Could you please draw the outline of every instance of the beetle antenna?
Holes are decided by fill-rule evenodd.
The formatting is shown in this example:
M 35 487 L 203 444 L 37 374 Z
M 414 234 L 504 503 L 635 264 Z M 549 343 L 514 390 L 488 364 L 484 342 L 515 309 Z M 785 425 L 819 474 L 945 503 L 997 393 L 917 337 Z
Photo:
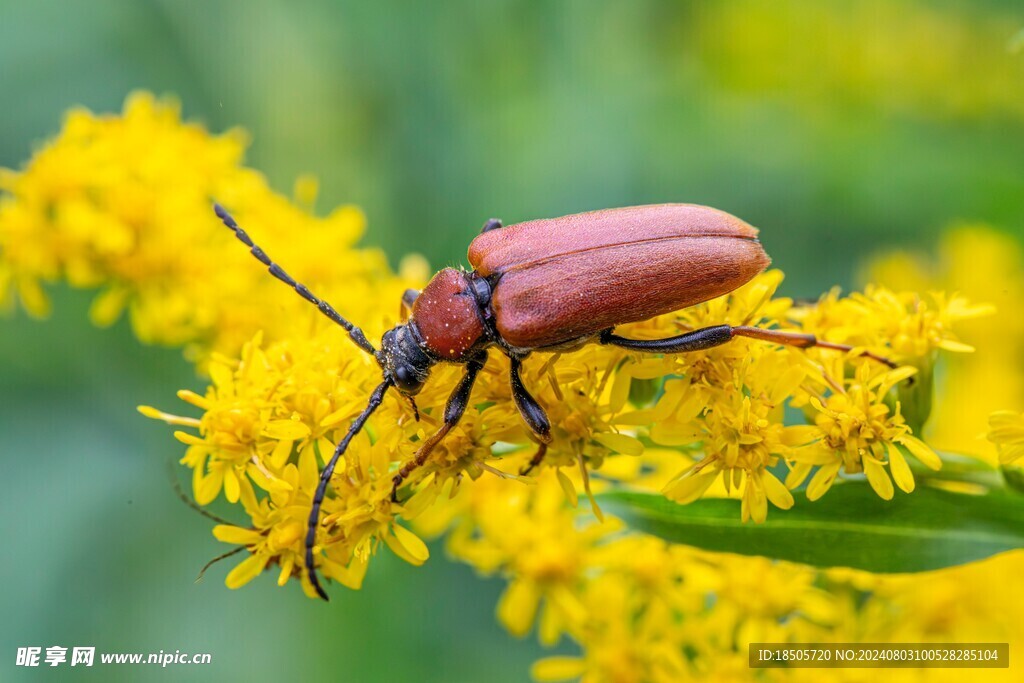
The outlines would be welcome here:
M 415 421 L 418 422 L 420 421 L 420 414 L 414 397 L 408 394 L 406 397 L 413 411 Z
M 175 493 L 181 501 L 202 516 L 220 524 L 234 526 L 240 526 L 232 522 L 210 512 L 202 507 L 191 497 L 186 494 L 177 478 L 176 473 L 174 468 L 175 460 L 168 460 L 168 477 Z
M 247 549 L 247 546 L 239 546 L 212 559 L 205 564 L 199 572 L 194 582 L 199 583 L 201 582 L 207 570 L 215 564 L 221 561 L 229 558 Z
M 326 301 L 317 297 L 304 285 L 296 281 L 283 270 L 280 266 L 273 262 L 263 250 L 255 244 L 245 231 L 241 228 L 230 214 L 220 205 L 215 203 L 213 207 L 216 214 L 225 225 L 233 231 L 238 239 L 249 248 L 251 254 L 258 260 L 266 266 L 272 275 L 291 287 L 301 296 L 316 307 L 326 316 L 346 330 L 353 341 L 359 348 L 372 355 L 376 355 L 376 349 L 367 339 L 361 329 L 357 327 L 344 318 Z
M 305 561 L 307 573 L 310 582 L 317 593 L 324 600 L 328 602 L 329 598 L 319 582 L 314 563 L 314 547 L 316 539 L 316 532 L 319 525 L 319 513 L 325 493 L 339 458 L 343 455 L 352 439 L 362 428 L 369 417 L 381 404 L 387 389 L 392 386 L 392 382 L 387 378 L 372 393 L 367 405 L 364 409 L 354 420 L 345 436 L 337 445 L 333 455 L 322 472 L 313 500 L 309 518 L 305 543 Z

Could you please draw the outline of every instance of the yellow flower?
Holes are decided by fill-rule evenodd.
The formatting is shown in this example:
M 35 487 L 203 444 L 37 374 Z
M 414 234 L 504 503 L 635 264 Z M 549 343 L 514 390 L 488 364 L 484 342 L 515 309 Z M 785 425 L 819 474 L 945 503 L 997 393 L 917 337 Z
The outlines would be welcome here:
M 997 463 L 996 448 L 989 442 L 980 438 L 992 412 L 1009 406 L 1024 405 L 1024 316 L 1014 314 L 1024 297 L 1024 258 L 1019 240 L 985 225 L 961 225 L 942 234 L 934 256 L 902 251 L 882 253 L 869 263 L 862 278 L 901 290 L 940 290 L 960 292 L 973 299 L 991 302 L 1000 315 L 980 316 L 956 323 L 957 337 L 982 350 L 973 354 L 959 354 L 947 358 L 941 372 L 936 377 L 936 392 L 938 396 L 971 398 L 967 400 L 937 400 L 923 434 L 931 444 L 943 450 L 979 457 L 991 464 Z
M 987 439 L 998 446 L 999 458 L 1001 464 L 1014 464 L 1024 456 L 1024 415 L 1013 411 L 999 411 L 992 414 L 989 419 L 990 430 L 987 435 Z
M 742 491 L 742 519 L 762 522 L 766 517 L 768 500 L 783 510 L 793 505 L 792 495 L 769 469 L 777 464 L 779 457 L 788 455 L 792 449 L 815 438 L 815 431 L 804 426 L 785 426 L 780 418 L 783 403 L 803 382 L 808 370 L 800 365 L 785 368 L 773 361 L 783 359 L 777 354 L 767 354 L 764 359 L 750 362 L 736 370 L 732 384 L 722 388 L 705 388 L 710 398 L 701 414 L 681 423 L 678 412 L 675 420 L 668 418 L 652 430 L 652 439 L 665 445 L 680 445 L 696 441 L 701 442 L 702 459 L 669 482 L 663 490 L 667 497 L 681 503 L 688 503 L 700 498 L 720 476 L 728 494 L 734 487 Z
M 887 500 L 894 496 L 893 481 L 905 492 L 912 492 L 915 486 L 914 477 L 899 446 L 903 447 L 930 469 L 940 469 L 941 461 L 931 448 L 912 435 L 900 412 L 899 403 L 893 411 L 883 400 L 893 385 L 908 378 L 912 369 L 904 368 L 873 374 L 871 366 L 862 363 L 848 387 L 825 398 L 812 397 L 810 403 L 816 411 L 815 423 L 821 432 L 821 438 L 808 446 L 793 451 L 792 458 L 797 464 L 791 471 L 786 483 L 792 488 L 800 485 L 809 473 L 812 466 L 819 466 L 807 487 L 807 499 L 816 500 L 827 492 L 841 470 L 849 474 L 863 473 L 877 494 Z
M 553 644 L 564 631 L 579 628 L 586 620 L 586 613 L 579 601 L 578 588 L 592 565 L 590 558 L 600 540 L 615 531 L 615 525 L 590 522 L 579 525 L 576 509 L 567 504 L 562 487 L 553 471 L 548 470 L 530 487 L 494 478 L 485 478 L 475 482 L 470 491 L 465 492 L 468 515 L 453 530 L 448 539 L 448 552 L 487 573 L 501 572 L 511 577 L 509 585 L 499 602 L 497 610 L 499 620 L 515 635 L 522 636 L 528 632 L 540 614 L 541 641 Z
M 292 264 L 311 286 L 329 279 L 347 299 L 359 302 L 375 285 L 390 289 L 385 261 L 380 251 L 352 249 L 365 224 L 360 210 L 343 206 L 319 220 L 272 191 L 260 174 L 241 165 L 247 137 L 238 129 L 216 137 L 194 124 L 181 122 L 177 102 L 138 92 L 128 97 L 121 116 L 98 116 L 81 109 L 67 114 L 61 135 L 40 149 L 21 172 L 6 171 L 0 179 L 0 301 L 12 302 L 15 294 L 32 315 L 45 315 L 49 306 L 42 283 L 63 280 L 74 286 L 99 290 L 89 315 L 97 325 L 110 325 L 127 309 L 137 336 L 145 342 L 192 346 L 190 354 L 205 357 L 211 349 L 233 354 L 257 331 L 264 328 L 273 339 L 291 331 L 285 322 L 303 303 L 257 268 L 211 212 L 211 197 L 231 207 L 274 256 Z M 320 258 L 325 252 L 346 263 L 346 279 L 329 272 L 336 261 Z M 307 200 L 314 187 L 308 181 L 299 185 Z
M 833 290 L 812 307 L 792 310 L 791 316 L 800 322 L 805 330 L 818 334 L 827 340 L 865 348 L 897 361 L 915 364 L 932 363 L 931 354 L 938 349 L 956 352 L 971 352 L 973 348 L 959 341 L 953 331 L 954 326 L 962 321 L 990 315 L 995 311 L 990 305 L 972 305 L 966 298 L 933 291 L 927 298 L 912 292 L 894 292 L 884 287 L 867 285 L 863 293 L 856 292 L 845 298 L 839 296 L 838 290 Z

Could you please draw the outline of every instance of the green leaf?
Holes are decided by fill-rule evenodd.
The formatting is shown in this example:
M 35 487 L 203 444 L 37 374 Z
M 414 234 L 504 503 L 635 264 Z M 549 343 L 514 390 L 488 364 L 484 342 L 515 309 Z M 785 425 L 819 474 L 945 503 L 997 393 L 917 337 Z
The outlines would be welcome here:
M 995 492 L 979 496 L 924 487 L 909 495 L 899 495 L 889 502 L 881 499 L 865 484 L 836 484 L 822 499 L 814 503 L 798 500 L 797 506 L 787 511 L 772 509 L 764 524 L 741 523 L 739 500 L 705 499 L 683 506 L 655 494 L 620 491 L 599 496 L 600 504 L 637 531 L 645 532 L 670 541 L 713 551 L 762 556 L 823 567 L 848 567 L 886 573 L 926 571 L 982 559 L 997 553 L 1024 547 L 1024 497 Z
M 1008 489 L 1014 493 L 1019 494 L 1024 493 L 1024 470 L 1011 466 L 1000 466 L 1000 471 L 1006 484 Z

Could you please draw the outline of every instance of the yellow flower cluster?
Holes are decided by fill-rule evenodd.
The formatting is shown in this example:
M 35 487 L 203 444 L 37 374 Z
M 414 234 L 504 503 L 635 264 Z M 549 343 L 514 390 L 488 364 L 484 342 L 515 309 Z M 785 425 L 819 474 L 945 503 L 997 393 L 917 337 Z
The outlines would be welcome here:
M 294 335 L 298 330 L 288 325 L 289 312 L 302 307 L 266 278 L 211 213 L 213 199 L 228 205 L 283 259 L 310 265 L 303 275 L 311 286 L 329 278 L 347 300 L 364 301 L 388 273 L 383 253 L 351 248 L 364 230 L 364 217 L 356 207 L 342 206 L 321 220 L 271 190 L 260 173 L 240 165 L 247 138 L 239 129 L 214 137 L 198 125 L 181 122 L 177 103 L 140 92 L 128 98 L 121 116 L 98 116 L 80 108 L 67 113 L 61 135 L 41 148 L 22 172 L 3 171 L 0 180 L 0 305 L 10 309 L 17 295 L 27 312 L 40 317 L 49 311 L 43 283 L 62 280 L 75 287 L 99 289 L 89 314 L 96 325 L 110 325 L 128 308 L 135 333 L 142 342 L 192 346 L 196 351 L 222 350 L 235 354 L 256 328 Z M 297 194 L 308 204 L 315 198 L 316 182 L 302 178 L 296 185 Z M 330 273 L 341 264 L 353 276 L 349 281 Z M 301 253 L 332 254 L 332 259 L 297 258 Z
M 905 251 L 895 251 L 876 257 L 865 271 L 864 278 L 894 287 L 919 290 L 944 289 L 991 302 L 998 315 L 980 316 L 957 327 L 964 341 L 973 345 L 984 344 L 984 353 L 958 355 L 950 359 L 936 379 L 937 396 L 969 396 L 970 400 L 937 402 L 925 433 L 928 441 L 941 449 L 974 456 L 990 464 L 1009 463 L 1018 459 L 1020 435 L 1013 427 L 1022 423 L 1019 414 L 1005 411 L 1024 407 L 1024 317 L 1015 313 L 1024 299 L 1024 257 L 1020 244 L 1010 236 L 984 225 L 961 225 L 945 233 L 939 242 L 936 257 Z M 987 441 L 983 439 L 988 422 L 991 426 Z
M 989 312 L 986 307 L 971 307 L 962 298 L 935 296 L 928 300 L 874 286 L 844 299 L 832 291 L 813 306 L 795 309 L 787 299 L 771 299 L 782 274 L 769 272 L 733 294 L 680 313 L 676 325 L 688 328 L 724 321 L 737 324 L 752 320 L 767 324 L 794 324 L 826 341 L 855 346 L 849 357 L 828 349 L 782 349 L 754 341 L 654 361 L 661 376 L 680 376 L 684 379 L 668 382 L 656 406 L 642 416 L 651 421 L 650 440 L 665 446 L 698 445 L 702 458 L 671 481 L 663 492 L 681 504 L 698 499 L 720 479 L 726 493 L 741 491 L 743 519 L 765 520 L 768 502 L 784 510 L 795 504 L 790 490 L 800 487 L 813 470 L 806 492 L 810 501 L 822 497 L 840 473 L 864 475 L 881 498 L 893 498 L 892 476 L 903 491 L 913 491 L 914 480 L 903 451 L 935 470 L 942 464 L 934 452 L 914 435 L 902 417 L 897 386 L 912 383 L 920 368 L 930 371 L 936 349 L 969 350 L 952 335 L 952 323 Z M 786 406 L 805 410 L 808 424 L 785 424 L 783 413 Z M 868 351 L 906 364 L 893 370 L 861 354 Z M 783 482 L 773 470 L 781 460 L 789 467 Z M 636 413 L 624 417 L 628 424 L 643 424 Z
M 487 575 L 503 575 L 509 582 L 497 608 L 497 616 L 509 632 L 520 637 L 534 629 L 540 642 L 551 647 L 567 636 L 581 647 L 579 655 L 549 657 L 536 662 L 531 672 L 537 681 L 583 680 L 588 683 L 673 683 L 680 680 L 767 681 L 821 681 L 821 670 L 748 669 L 747 648 L 753 642 L 801 643 L 814 642 L 1012 642 L 1011 657 L 1024 656 L 1024 627 L 1018 617 L 1024 603 L 1015 587 L 1024 568 L 1024 553 L 1008 554 L 978 563 L 924 574 L 883 576 L 845 570 L 820 571 L 802 565 L 700 551 L 637 534 L 623 534 L 621 527 L 568 511 L 554 477 L 542 477 L 534 488 L 509 489 L 499 479 L 483 479 L 459 494 L 443 518 L 427 516 L 425 526 L 436 532 L 456 520 L 446 542 L 449 553 Z M 1014 670 L 975 671 L 972 680 L 1013 681 Z M 863 672 L 853 668 L 829 670 L 828 680 L 863 681 Z M 928 671 L 927 681 L 961 681 L 963 673 L 953 669 Z M 886 680 L 922 681 L 921 670 L 890 670 Z M 630 456 L 612 456 L 605 467 L 625 473 L 637 459 Z
M 567 355 L 539 354 L 527 360 L 522 379 L 551 415 L 553 441 L 543 467 L 527 479 L 514 474 L 533 454 L 529 435 L 510 398 L 507 359 L 492 352 L 464 418 L 411 479 L 412 496 L 400 503 L 391 502 L 391 476 L 437 427 L 459 368 L 439 367 L 418 397 L 420 420 L 398 394 L 390 394 L 340 460 L 324 503 L 314 551 L 319 571 L 345 586 L 357 589 L 380 544 L 414 565 L 426 561 L 429 551 L 420 537 L 446 534 L 449 553 L 481 571 L 508 579 L 497 616 L 513 635 L 536 631 L 546 646 L 568 637 L 582 648 L 580 656 L 544 659 L 533 668 L 538 680 L 675 681 L 690 677 L 747 680 L 746 643 L 902 637 L 955 640 L 953 626 L 928 611 L 917 581 L 817 570 L 768 560 L 707 553 L 633 533 L 582 496 L 621 486 L 660 492 L 684 504 L 704 496 L 736 496 L 744 520 L 764 521 L 769 504 L 788 509 L 806 481 L 804 505 L 824 494 L 839 476 L 864 479 L 883 499 L 915 488 L 911 458 L 933 469 L 942 462 L 914 433 L 908 415 L 921 413 L 919 388 L 932 375 L 938 349 L 966 351 L 951 327 L 987 312 L 956 296 L 915 296 L 876 286 L 845 298 L 832 291 L 811 307 L 774 296 L 783 274 L 771 270 L 732 294 L 683 311 L 627 327 L 629 336 L 652 339 L 722 322 L 778 327 L 857 347 L 848 354 L 822 347 L 800 351 L 746 338 L 700 353 L 655 357 L 595 345 Z M 295 577 L 313 597 L 303 566 L 306 524 L 320 469 L 380 379 L 378 366 L 314 309 L 263 271 L 209 212 L 212 196 L 231 207 L 250 235 L 292 273 L 374 337 L 396 322 L 400 292 L 416 278 L 391 274 L 379 253 L 351 247 L 363 226 L 359 211 L 344 207 L 322 221 L 269 191 L 260 176 L 239 165 L 239 135 L 212 137 L 197 126 L 181 123 L 174 107 L 141 94 L 130 99 L 122 117 L 71 114 L 62 133 L 21 172 L 6 175 L 0 209 L 0 280 L 34 312 L 43 312 L 40 282 L 64 279 L 73 285 L 102 288 L 93 316 L 103 323 L 126 305 L 140 339 L 188 346 L 211 380 L 205 393 L 178 392 L 201 415 L 186 418 L 144 407 L 142 413 L 178 426 L 197 502 L 203 506 L 220 497 L 244 511 L 248 527 L 218 525 L 214 536 L 248 552 L 227 576 L 228 587 L 239 588 L 272 566 L 280 585 Z M 989 587 L 952 580 L 942 584 L 951 600 Z M 891 357 L 893 369 L 863 354 Z
M 915 374 L 911 365 L 893 370 L 871 359 L 822 349 L 804 353 L 747 339 L 705 352 L 651 359 L 607 347 L 593 346 L 562 360 L 540 357 L 528 363 L 524 379 L 550 411 L 554 437 L 544 469 L 554 475 L 563 499 L 575 504 L 578 489 L 589 490 L 589 477 L 574 483 L 564 471 L 600 471 L 605 479 L 622 479 L 601 466 L 615 453 L 639 457 L 638 466 L 652 472 L 679 471 L 664 487 L 666 496 L 683 503 L 699 499 L 715 482 L 743 499 L 742 518 L 764 521 L 768 502 L 785 509 L 795 503 L 791 492 L 814 470 L 806 495 L 813 501 L 824 493 L 840 473 L 863 474 L 882 498 L 893 497 L 892 476 L 903 491 L 913 491 L 914 480 L 902 448 L 933 469 L 941 466 L 938 457 L 909 431 L 898 410 L 885 404 L 894 386 Z M 208 364 L 213 383 L 204 398 L 187 392 L 181 397 L 204 411 L 196 434 L 177 433 L 189 447 L 183 462 L 193 469 L 194 496 L 201 505 L 223 493 L 229 502 L 241 502 L 265 542 L 247 543 L 262 567 L 273 560 L 302 581 L 302 524 L 317 484 L 319 467 L 363 406 L 380 373 L 370 357 L 355 352 L 341 330 L 323 329 L 319 334 L 264 343 L 260 334 L 246 345 L 237 361 L 216 355 Z M 435 428 L 458 369 L 449 367 L 432 378 L 418 399 L 424 417 L 417 423 L 405 402 L 392 395 L 348 451 L 332 483 L 334 494 L 326 500 L 319 540 L 324 574 L 356 586 L 370 554 L 381 540 L 406 559 L 418 563 L 426 559 L 423 544 L 395 520 L 416 518 L 466 477 L 509 479 L 531 453 L 526 431 L 508 392 L 507 363 L 496 354 L 474 391 L 474 404 L 428 464 L 412 476 L 416 494 L 402 505 L 390 502 L 391 475 Z M 771 298 L 781 274 L 770 272 L 725 298 L 636 326 L 637 335 L 658 335 L 720 321 L 741 321 L 791 313 L 790 302 Z M 937 346 L 954 343 L 939 323 L 962 314 L 944 305 L 935 317 L 919 316 L 919 339 L 909 345 L 930 354 Z M 827 320 L 839 319 L 863 332 L 852 311 L 832 312 L 849 301 L 832 295 L 815 307 L 814 330 L 827 340 L 832 336 Z M 876 320 L 898 297 L 883 289 L 855 300 L 864 320 Z M 656 381 L 667 376 L 684 377 L 666 382 L 656 400 L 641 408 L 628 400 L 632 382 Z M 811 424 L 785 425 L 785 405 L 805 408 L 814 416 Z M 884 336 L 858 340 L 859 347 L 883 352 L 891 347 Z M 302 329 L 310 328 L 318 313 L 310 307 L 291 318 Z M 644 459 L 642 434 L 661 447 L 661 457 Z M 145 409 L 146 414 L 180 424 L 190 420 Z M 528 491 L 521 483 L 501 481 L 514 497 Z M 784 482 L 772 469 L 781 462 L 790 468 Z M 889 315 L 914 317 L 915 313 L 900 305 Z M 221 538 L 242 539 L 241 530 L 222 530 Z

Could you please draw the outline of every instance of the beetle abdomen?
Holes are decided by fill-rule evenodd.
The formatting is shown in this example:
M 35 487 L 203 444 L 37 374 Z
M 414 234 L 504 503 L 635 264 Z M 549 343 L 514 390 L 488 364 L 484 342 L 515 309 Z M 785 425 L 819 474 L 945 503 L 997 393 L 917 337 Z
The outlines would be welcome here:
M 482 234 L 470 246 L 470 261 L 481 275 L 498 278 L 491 298 L 497 330 L 509 345 L 523 349 L 550 346 L 597 333 L 618 324 L 640 321 L 714 298 L 738 288 L 770 263 L 756 237 L 758 231 L 733 216 L 714 209 L 691 205 L 659 205 L 609 210 L 519 224 Z

